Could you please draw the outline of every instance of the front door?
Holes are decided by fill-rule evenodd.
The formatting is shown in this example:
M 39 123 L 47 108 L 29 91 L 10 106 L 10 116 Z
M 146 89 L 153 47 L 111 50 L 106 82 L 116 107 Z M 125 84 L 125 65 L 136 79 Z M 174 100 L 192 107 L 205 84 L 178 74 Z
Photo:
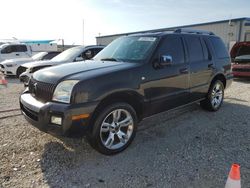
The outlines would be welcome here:
M 148 65 L 148 77 L 145 77 L 145 82 L 143 85 L 144 90 L 145 98 L 150 101 L 150 114 L 158 113 L 187 103 L 189 100 L 189 66 L 186 61 L 183 42 L 182 38 L 178 35 L 168 35 L 162 40 L 158 49 L 154 57 L 153 63 Z M 160 68 L 153 65 L 160 59 L 158 58 L 164 55 L 172 57 L 172 63 L 168 65 L 164 66 Z

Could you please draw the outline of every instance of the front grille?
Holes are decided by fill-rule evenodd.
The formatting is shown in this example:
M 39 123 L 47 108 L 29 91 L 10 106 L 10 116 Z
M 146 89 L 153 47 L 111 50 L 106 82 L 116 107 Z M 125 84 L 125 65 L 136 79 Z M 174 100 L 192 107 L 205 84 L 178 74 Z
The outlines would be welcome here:
M 55 84 L 46 83 L 37 81 L 35 79 L 31 78 L 29 82 L 29 90 L 32 95 L 37 99 L 43 102 L 47 102 L 52 100 L 53 94 L 55 88 Z
M 233 68 L 232 71 L 239 72 L 250 72 L 250 68 Z

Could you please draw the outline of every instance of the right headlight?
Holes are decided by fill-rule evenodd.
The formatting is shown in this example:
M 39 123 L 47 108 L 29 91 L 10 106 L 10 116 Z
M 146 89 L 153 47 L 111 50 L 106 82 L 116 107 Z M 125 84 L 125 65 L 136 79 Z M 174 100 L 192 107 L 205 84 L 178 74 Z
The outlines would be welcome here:
M 80 81 L 78 80 L 65 80 L 67 81 L 62 81 L 62 82 L 58 84 L 54 92 L 52 100 L 55 101 L 66 103 L 70 103 L 71 94 L 73 87 Z

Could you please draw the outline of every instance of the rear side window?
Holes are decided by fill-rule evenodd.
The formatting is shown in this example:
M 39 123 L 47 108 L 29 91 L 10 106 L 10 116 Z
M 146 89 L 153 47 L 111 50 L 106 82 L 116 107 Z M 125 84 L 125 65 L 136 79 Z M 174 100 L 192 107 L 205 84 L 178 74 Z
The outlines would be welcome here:
M 187 44 L 189 54 L 189 58 L 191 62 L 195 62 L 204 60 L 203 53 L 203 51 L 200 38 L 197 36 L 185 36 L 185 37 Z
M 26 52 L 27 51 L 27 47 L 24 45 L 10 45 L 12 46 L 8 46 L 1 51 L 2 54 L 6 54 L 16 52 Z
M 210 42 L 211 41 L 213 46 L 215 50 L 216 56 L 219 58 L 228 58 L 229 56 L 229 54 L 226 48 L 224 43 L 223 42 L 220 38 L 216 38 L 212 37 L 214 38 L 210 38 Z
M 16 52 L 27 52 L 27 47 L 24 45 L 14 45 L 16 46 L 11 46 L 13 47 L 13 51 Z
M 182 40 L 180 37 L 176 36 L 167 36 L 163 41 L 163 42 L 159 49 L 159 55 L 168 55 L 172 56 L 173 62 L 175 64 L 184 63 L 184 51 L 183 47 Z
M 208 47 L 207 44 L 203 38 L 202 37 L 201 41 L 203 49 L 204 60 L 211 60 L 211 55 L 209 49 L 208 51 Z

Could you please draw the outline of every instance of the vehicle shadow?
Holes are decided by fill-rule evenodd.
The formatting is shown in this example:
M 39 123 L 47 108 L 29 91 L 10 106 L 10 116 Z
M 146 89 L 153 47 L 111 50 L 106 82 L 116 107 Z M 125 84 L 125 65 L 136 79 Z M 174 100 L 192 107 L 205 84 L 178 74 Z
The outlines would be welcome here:
M 242 104 L 236 104 L 237 100 L 232 99 L 225 101 L 223 107 L 216 113 L 203 111 L 197 104 L 169 112 L 162 113 L 142 121 L 136 138 L 130 147 L 122 153 L 112 156 L 107 156 L 100 154 L 90 147 L 84 139 L 76 138 L 60 138 L 62 142 L 58 141 L 49 142 L 44 147 L 41 163 L 44 179 L 50 187 L 223 187 L 231 164 L 236 162 L 241 164 L 241 171 L 244 187 L 250 187 L 250 167 L 248 161 L 250 161 L 250 141 L 249 137 L 250 129 L 250 121 L 249 114 L 250 110 L 245 101 L 240 101 Z
M 237 82 L 250 83 L 250 78 L 249 77 L 245 77 L 239 78 L 241 77 L 237 78 L 238 77 L 234 78 L 234 81 Z

